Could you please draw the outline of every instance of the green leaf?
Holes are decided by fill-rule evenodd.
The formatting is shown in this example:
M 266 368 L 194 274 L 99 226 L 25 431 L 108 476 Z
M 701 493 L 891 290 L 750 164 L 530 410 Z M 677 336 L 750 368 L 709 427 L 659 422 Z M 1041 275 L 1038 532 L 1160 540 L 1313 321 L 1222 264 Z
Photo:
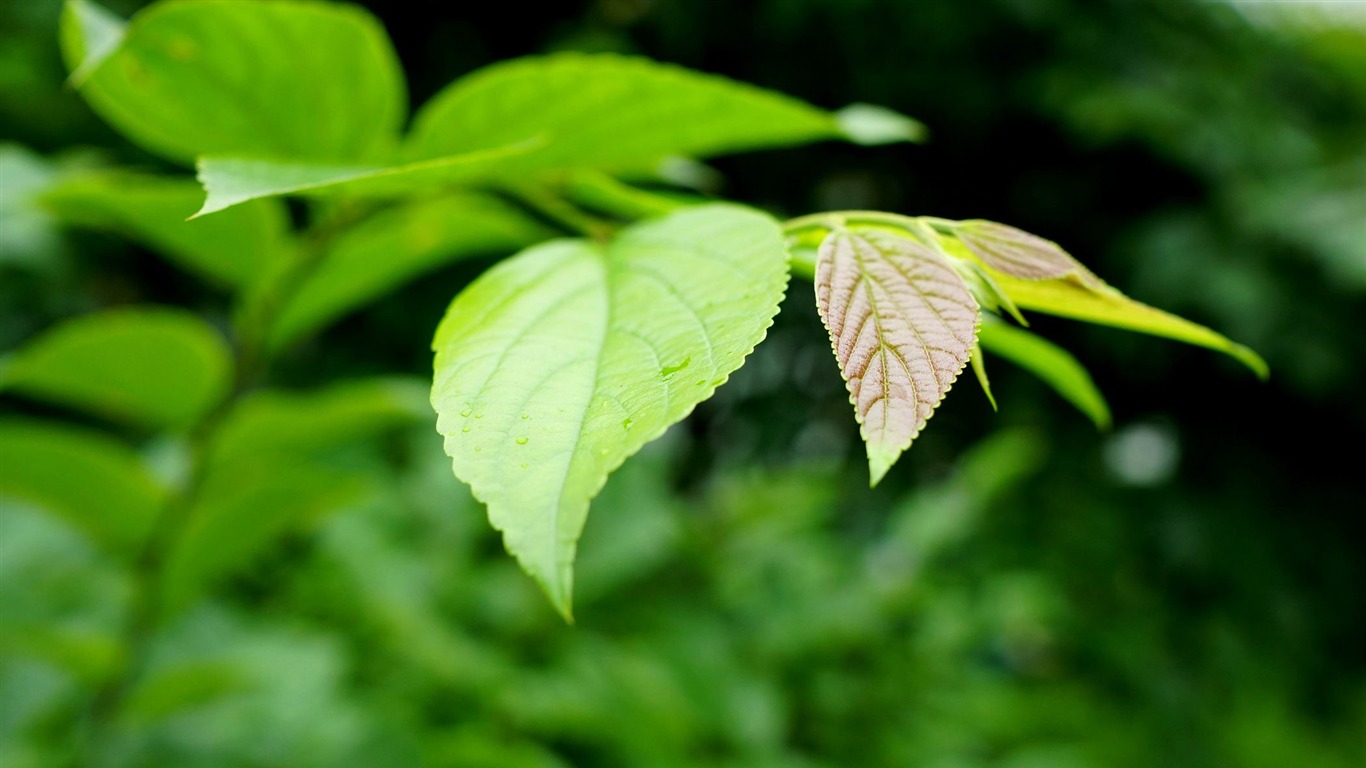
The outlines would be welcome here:
M 1130 330 L 1180 341 L 1226 353 L 1241 362 L 1263 379 L 1268 376 L 1268 366 L 1256 352 L 1198 324 L 1133 300 L 1104 283 L 1081 282 L 1073 278 L 1043 281 L 1029 281 L 998 274 L 996 278 L 1001 287 L 1020 308 Z
M 632 172 L 681 155 L 701 156 L 843 138 L 867 144 L 914 139 L 916 122 L 891 112 L 863 105 L 835 115 L 783 95 L 729 80 L 639 58 L 572 53 L 519 59 L 491 66 L 451 84 L 418 112 L 403 164 L 329 164 L 267 160 L 251 157 L 205 157 L 199 164 L 199 176 L 209 194 L 200 216 L 252 199 L 283 194 L 383 196 L 404 196 L 445 186 L 521 178 L 532 173 L 583 168 Z
M 876 485 L 923 428 L 968 361 L 975 342 L 979 315 L 978 305 L 948 259 L 915 240 L 883 231 L 834 229 L 824 239 L 818 253 L 815 285 L 817 306 L 848 389 L 868 455 L 872 485 Z
M 550 230 L 496 198 L 466 192 L 412 203 L 379 213 L 342 234 L 328 250 L 319 265 L 282 309 L 272 330 L 271 341 L 277 347 L 320 328 L 344 314 L 379 297 L 415 277 L 452 262 L 472 256 L 511 252 L 551 236 Z
M 84 683 L 96 685 L 107 679 L 123 658 L 124 649 L 118 637 L 114 633 L 37 621 L 16 621 L 16 615 L 10 615 L 0 630 L 0 655 L 11 657 L 19 655 L 40 659 L 73 674 Z
M 226 416 L 216 431 L 208 452 L 210 465 L 217 465 L 249 457 L 306 456 L 406 423 L 415 423 L 430 414 L 426 384 L 417 379 L 380 378 L 346 382 L 313 392 L 260 391 L 247 396 Z
M 289 225 L 287 213 L 278 201 L 259 201 L 210 220 L 187 222 L 187 218 L 199 208 L 204 192 L 192 179 L 120 172 L 83 175 L 64 182 L 42 195 L 41 203 L 66 223 L 112 231 L 148 246 L 174 263 L 222 285 L 241 288 L 265 271 L 270 263 L 283 257 Z
M 529 152 L 535 143 L 525 143 L 489 150 L 395 165 L 339 165 L 222 157 L 204 157 L 198 163 L 198 177 L 208 196 L 195 217 L 205 216 L 254 199 L 293 194 L 316 196 L 344 195 L 374 197 L 405 197 L 492 177 L 506 158 Z
M 780 147 L 848 136 L 839 118 L 790 97 L 731 80 L 644 59 L 605 54 L 565 54 L 524 58 L 490 66 L 449 85 L 418 112 L 408 147 L 413 158 L 433 158 L 540 140 L 540 148 L 504 163 L 505 172 L 581 167 L 617 170 L 674 156 L 701 157 L 767 147 Z
M 1108 429 L 1112 423 L 1107 403 L 1084 367 L 1067 351 L 1036 335 L 987 316 L 979 330 L 979 341 L 983 347 L 1033 373 L 1094 422 L 1099 429 Z
M 1101 280 L 1054 243 L 1009 226 L 985 221 L 948 223 L 959 242 L 942 237 L 941 244 L 956 255 L 975 260 L 984 265 L 1002 292 L 1020 308 L 1164 337 L 1223 352 L 1242 362 L 1263 379 L 1269 374 L 1266 363 L 1253 351 L 1205 327 L 1133 300 Z
M 230 352 L 221 336 L 193 314 L 181 310 L 147 307 L 106 311 L 69 320 L 43 334 L 0 362 L 0 391 L 9 390 L 39 399 L 89 411 L 113 419 L 149 427 L 178 429 L 189 427 L 222 399 L 229 387 L 232 363 Z
M 993 410 L 999 410 L 996 400 L 992 391 L 986 367 L 979 334 L 979 343 L 974 343 L 971 350 L 969 361 L 975 376 Z
M 98 544 L 115 553 L 129 553 L 143 540 L 164 500 L 164 492 L 152 478 L 139 458 L 128 447 L 96 432 L 58 424 L 11 418 L 0 421 L 0 497 L 16 498 L 35 505 L 83 530 Z
M 533 248 L 497 265 L 456 298 L 436 333 L 433 403 L 454 471 L 488 507 L 491 523 L 503 532 L 505 545 L 567 618 L 571 614 L 572 563 L 590 502 L 616 467 L 715 392 L 763 337 L 776 312 L 787 280 L 787 258 L 779 228 L 768 216 L 735 205 L 706 205 L 626 228 L 609 244 L 564 239 Z
M 326 161 L 371 159 L 390 151 L 404 119 L 406 98 L 401 69 L 382 27 L 366 12 L 353 6 L 314 2 L 241 2 L 237 0 L 175 0 L 157 3 L 136 15 L 121 32 L 110 14 L 79 0 L 67 4 L 61 37 L 65 56 L 83 96 L 104 119 L 138 145 L 174 160 L 187 161 L 204 154 L 241 154 Z

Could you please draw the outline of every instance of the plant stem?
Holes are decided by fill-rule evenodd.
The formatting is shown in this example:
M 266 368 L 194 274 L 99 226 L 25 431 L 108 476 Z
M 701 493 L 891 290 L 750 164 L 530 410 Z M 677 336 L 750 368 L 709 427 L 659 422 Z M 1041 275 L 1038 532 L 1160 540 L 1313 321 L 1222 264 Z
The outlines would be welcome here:
M 564 187 L 565 195 L 574 203 L 593 210 L 627 220 L 632 220 L 666 214 L 688 206 L 687 202 L 676 200 L 629 185 L 599 171 L 582 171 L 570 176 Z
M 133 596 L 121 634 L 120 646 L 126 650 L 119 663 L 98 686 L 89 705 L 77 764 L 97 767 L 105 761 L 98 748 L 107 741 L 132 688 L 145 671 L 156 632 L 163 616 L 162 592 L 166 560 L 193 519 L 192 511 L 209 472 L 208 454 L 220 425 L 268 369 L 273 355 L 269 335 L 274 319 L 321 263 L 334 237 L 372 209 L 357 207 L 344 210 L 306 231 L 291 261 L 279 271 L 262 279 L 268 282 L 259 293 L 245 295 L 236 330 L 234 381 L 229 394 L 192 428 L 187 439 L 190 469 L 183 487 L 171 495 L 157 517 L 133 566 Z
M 517 202 L 544 218 L 570 232 L 598 240 L 606 240 L 614 229 L 612 225 L 587 214 L 541 184 L 508 184 L 499 189 L 510 196 Z

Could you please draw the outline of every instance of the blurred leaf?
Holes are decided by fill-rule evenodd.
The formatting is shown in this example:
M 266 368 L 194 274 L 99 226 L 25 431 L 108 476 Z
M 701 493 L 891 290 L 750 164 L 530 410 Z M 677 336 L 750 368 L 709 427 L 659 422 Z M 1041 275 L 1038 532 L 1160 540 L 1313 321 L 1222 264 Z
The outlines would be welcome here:
M 65 520 L 88 534 L 96 542 L 114 552 L 127 553 L 143 540 L 164 501 L 164 493 L 147 472 L 137 455 L 125 446 L 98 433 L 63 425 L 10 418 L 0 422 L 0 496 L 23 499 Z
M 210 156 L 199 163 L 199 177 L 209 194 L 200 216 L 258 197 L 295 193 L 388 196 L 410 194 L 439 185 L 524 177 L 527 173 L 580 168 L 631 170 L 679 155 L 709 155 L 846 137 L 866 144 L 912 139 L 914 120 L 866 107 L 848 114 L 845 120 L 791 98 L 745 84 L 644 59 L 605 55 L 564 54 L 527 58 L 496 64 L 457 81 L 433 98 L 417 115 L 407 151 L 408 163 L 392 165 L 330 165 Z
M 329 469 L 304 459 L 263 456 L 215 465 L 196 495 L 185 528 L 168 553 L 160 587 L 165 611 L 171 614 L 186 607 L 218 581 L 243 568 L 286 533 L 315 518 L 355 501 L 368 486 L 367 480 L 353 473 Z
M 12 144 L 0 144 L 0 267 L 16 265 L 38 266 L 56 254 L 57 238 L 52 217 L 36 205 L 34 201 L 38 193 L 52 184 L 59 173 L 47 160 L 23 147 Z
M 111 418 L 155 428 L 186 429 L 222 399 L 230 385 L 232 357 L 223 338 L 196 315 L 179 309 L 143 307 L 111 310 L 71 319 L 38 337 L 0 361 L 0 389 L 82 409 Z
M 482 725 L 445 730 L 434 734 L 426 748 L 427 764 L 468 768 L 568 768 L 569 763 L 556 756 L 554 752 L 531 741 L 511 741 L 497 729 Z
M 418 111 L 408 146 L 412 158 L 432 158 L 539 140 L 544 143 L 525 155 L 509 158 L 502 171 L 508 173 L 571 167 L 620 169 L 673 156 L 702 157 L 756 148 L 788 146 L 847 135 L 839 118 L 792 98 L 745 84 L 640 58 L 569 53 L 542 57 L 529 57 L 492 65 L 453 83 Z M 859 138 L 883 141 L 908 138 L 885 130 L 875 137 L 868 129 Z
M 1112 423 L 1107 403 L 1084 367 L 1067 351 L 1029 332 L 990 318 L 985 318 L 979 332 L 979 341 L 983 347 L 1033 373 L 1094 422 L 1099 429 L 1108 429 Z
M 836 230 L 827 235 L 819 250 L 815 284 L 818 310 L 829 334 L 866 447 L 870 466 L 870 485 L 876 485 L 923 428 L 969 360 L 979 320 L 978 305 L 948 260 L 910 238 L 873 230 Z
M 62 23 L 70 25 L 69 30 L 63 32 L 64 40 L 71 46 L 67 54 L 72 70 L 70 81 L 72 85 L 79 86 L 121 45 L 128 27 L 122 19 L 103 8 L 86 0 L 67 0 L 65 13 L 70 17 Z
M 376 156 L 390 148 L 404 119 L 405 97 L 401 68 L 382 28 L 369 14 L 354 6 L 308 2 L 246 3 L 233 0 L 171 0 L 154 4 L 134 17 L 111 52 L 117 34 L 111 17 L 83 0 L 68 3 L 62 25 L 62 47 L 68 66 L 79 74 L 79 89 L 97 113 L 138 145 L 174 160 L 187 161 L 201 154 L 252 154 L 314 160 L 358 160 Z
M 900 142 L 921 142 L 927 138 L 927 129 L 920 122 L 883 107 L 867 104 L 852 104 L 834 113 L 836 120 L 842 133 L 853 142 L 863 145 L 876 145 Z
M 426 384 L 420 380 L 395 378 L 343 382 L 314 392 L 260 391 L 247 396 L 226 416 L 215 433 L 209 451 L 209 462 L 219 464 L 244 459 L 277 456 L 307 456 L 380 431 L 431 417 Z
M 318 329 L 342 315 L 373 300 L 413 278 L 451 262 L 477 255 L 511 252 L 551 236 L 551 231 L 495 198 L 466 193 L 409 203 L 380 213 L 347 230 L 330 247 L 320 263 L 282 309 L 272 331 L 273 344 L 282 345 Z
M 123 654 L 119 638 L 112 634 L 50 624 L 30 624 L 7 621 L 7 625 L 0 628 L 0 655 L 14 653 L 41 659 L 71 673 L 85 683 L 97 683 L 107 678 L 110 671 L 115 669 Z
M 494 267 L 456 298 L 437 331 L 433 403 L 455 472 L 489 508 L 490 520 L 503 533 L 506 547 L 541 585 L 561 613 L 569 617 L 574 553 L 592 499 L 613 469 L 714 393 L 763 337 L 782 296 L 787 277 L 786 254 L 778 226 L 767 216 L 735 206 L 710 204 L 629 227 L 608 244 L 565 239 L 528 250 Z
M 525 143 L 433 159 L 393 165 L 341 165 L 226 157 L 203 157 L 197 162 L 198 177 L 207 194 L 202 207 L 194 216 L 205 216 L 257 198 L 294 194 L 319 196 L 342 195 L 377 197 L 403 197 L 437 191 L 445 187 L 486 179 L 494 175 L 507 159 L 529 152 L 534 144 Z
M 47 191 L 41 198 L 42 205 L 66 223 L 111 231 L 147 245 L 181 267 L 226 286 L 238 288 L 245 286 L 283 256 L 289 228 L 288 214 L 278 201 L 262 201 L 241 207 L 221 217 L 200 221 L 185 221 L 199 208 L 204 194 L 198 184 L 189 178 L 117 172 L 76 176 Z
M 241 691 L 251 685 L 237 665 L 229 661 L 207 660 L 186 662 L 160 669 L 137 684 L 131 691 L 120 713 L 134 724 L 144 726 L 215 701 L 226 695 Z

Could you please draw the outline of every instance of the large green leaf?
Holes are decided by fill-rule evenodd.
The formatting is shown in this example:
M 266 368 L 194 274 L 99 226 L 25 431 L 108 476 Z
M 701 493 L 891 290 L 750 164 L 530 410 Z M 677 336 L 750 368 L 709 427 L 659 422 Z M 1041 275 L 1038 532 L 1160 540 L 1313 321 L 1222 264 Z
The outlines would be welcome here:
M 1040 378 L 1102 429 L 1106 429 L 1112 424 L 1108 405 L 1086 370 L 1072 355 L 1060 347 L 1032 333 L 997 320 L 987 315 L 979 331 L 979 340 L 982 347 L 1024 368 Z
M 825 139 L 851 138 L 838 116 L 789 97 L 719 77 L 639 58 L 569 53 L 542 57 L 528 57 L 490 66 L 448 86 L 418 112 L 407 149 L 415 159 L 440 157 L 540 140 L 540 148 L 505 163 L 507 172 L 574 167 L 618 169 L 671 156 L 699 157 L 757 148 L 787 146 Z M 914 139 L 917 134 L 904 123 L 899 134 L 891 120 L 872 121 L 868 108 L 862 106 L 846 123 L 870 143 Z
M 164 500 L 164 493 L 148 473 L 141 460 L 128 447 L 96 432 L 58 424 L 12 418 L 0 420 L 0 496 L 26 501 L 73 524 L 110 551 L 128 553 L 142 541 Z
M 363 305 L 419 275 L 456 260 L 472 256 L 514 251 L 552 235 L 546 227 L 495 198 L 466 192 L 404 205 L 378 214 L 342 234 L 328 250 L 321 262 L 284 306 L 273 327 L 271 341 L 278 346 L 298 338 Z
M 186 221 L 200 206 L 203 196 L 202 188 L 189 178 L 117 172 L 77 176 L 42 194 L 41 202 L 66 223 L 111 231 L 143 243 L 177 264 L 221 284 L 240 288 L 259 276 L 287 248 L 288 215 L 279 201 L 258 201 L 209 220 Z
M 883 231 L 835 229 L 824 239 L 818 253 L 815 287 L 818 310 L 828 330 L 839 367 L 846 383 L 870 462 L 871 484 L 875 486 L 920 432 L 967 363 L 975 343 L 979 316 L 978 305 L 948 259 L 916 240 Z
M 570 615 L 573 560 L 590 501 L 618 465 L 712 394 L 764 336 L 787 284 L 786 254 L 778 225 L 765 215 L 735 206 L 709 204 L 629 227 L 608 244 L 566 239 L 536 247 L 497 265 L 458 296 L 436 332 L 433 404 L 455 472 L 487 506 L 492 524 L 503 532 L 505 544 L 566 617 Z
M 237 0 L 172 0 L 151 5 L 121 29 L 113 18 L 84 0 L 70 0 L 62 20 L 63 52 L 83 95 L 104 119 L 142 147 L 172 159 L 186 161 L 203 154 L 241 154 L 324 161 L 369 159 L 390 150 L 404 119 L 406 97 L 399 63 L 380 24 L 358 7 L 319 2 L 241 2 Z
M 82 409 L 110 418 L 154 428 L 184 428 L 190 426 L 222 398 L 230 384 L 231 355 L 222 337 L 195 315 L 182 310 L 143 307 L 108 311 L 74 318 L 50 330 L 0 362 L 0 389 Z
M 523 177 L 530 173 L 581 168 L 631 172 L 675 156 L 706 156 L 757 148 L 787 146 L 826 139 L 843 139 L 865 144 L 918 140 L 923 131 L 917 122 L 887 110 L 860 104 L 832 114 L 776 92 L 640 58 L 572 53 L 519 59 L 491 66 L 452 83 L 418 113 L 402 164 L 336 164 L 285 162 L 235 157 L 206 157 L 200 164 L 200 178 L 209 194 L 202 215 L 257 197 L 282 194 L 391 196 L 411 194 L 436 187 Z

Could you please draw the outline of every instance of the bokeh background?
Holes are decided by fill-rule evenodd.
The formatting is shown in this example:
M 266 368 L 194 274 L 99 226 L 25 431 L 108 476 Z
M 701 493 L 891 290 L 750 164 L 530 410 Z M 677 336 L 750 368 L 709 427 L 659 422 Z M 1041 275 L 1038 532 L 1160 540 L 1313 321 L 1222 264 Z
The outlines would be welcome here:
M 503 552 L 479 508 L 452 476 L 429 419 L 337 446 L 320 459 L 361 482 L 366 491 L 323 514 L 293 515 L 181 611 L 137 639 L 143 666 L 115 707 L 95 700 L 103 670 L 130 652 L 122 622 L 135 577 L 41 509 L 0 499 L 0 766 L 887 766 L 1344 768 L 1366 764 L 1366 404 L 1366 37 L 1366 3 L 798 0 L 602 0 L 550 5 L 368 3 L 396 41 L 415 106 L 460 74 L 507 57 L 564 49 L 634 52 L 771 87 L 832 109 L 857 100 L 890 106 L 928 124 L 930 143 L 869 149 L 830 144 L 721 159 L 722 195 L 785 215 L 849 207 L 1003 221 L 1056 240 L 1129 295 L 1206 324 L 1262 352 L 1273 370 L 1267 383 L 1207 350 L 1040 317 L 1033 327 L 1086 362 L 1115 412 L 1115 429 L 1103 434 L 1039 383 L 1002 362 L 991 367 L 999 414 L 968 384 L 960 385 L 896 469 L 872 492 L 846 398 L 803 283 L 796 283 L 768 340 L 716 398 L 618 472 L 594 507 L 580 554 L 577 625 L 566 626 Z M 176 172 L 107 129 L 68 87 L 56 48 L 57 0 L 0 0 L 0 353 L 68 317 L 138 302 L 185 306 L 225 324 L 227 298 L 118 236 L 68 226 L 30 195 L 67 168 L 112 164 Z M 271 385 L 303 391 L 361 375 L 429 376 L 431 332 L 449 300 L 487 261 L 431 273 L 294 350 L 271 373 Z M 0 394 L 0 411 L 86 423 L 79 415 Z M 167 459 L 164 440 L 88 423 L 137 444 L 153 465 Z M 124 16 L 143 3 L 108 0 Z

